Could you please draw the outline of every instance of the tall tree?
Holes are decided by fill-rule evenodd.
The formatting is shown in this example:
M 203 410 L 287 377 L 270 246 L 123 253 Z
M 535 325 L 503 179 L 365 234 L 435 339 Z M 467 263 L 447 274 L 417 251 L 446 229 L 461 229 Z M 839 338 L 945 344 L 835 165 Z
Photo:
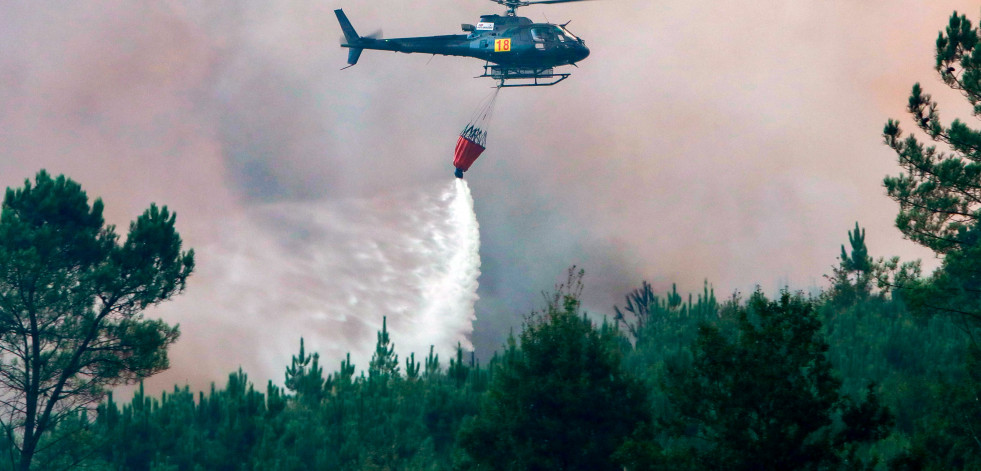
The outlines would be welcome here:
M 19 451 L 16 467 L 28 471 L 42 436 L 64 419 L 104 397 L 105 387 L 132 382 L 168 368 L 166 348 L 178 338 L 178 329 L 158 320 L 143 319 L 143 311 L 181 292 L 194 266 L 193 251 L 181 252 L 181 239 L 174 227 L 176 215 L 154 204 L 130 225 L 126 240 L 121 243 L 113 225 L 104 225 L 102 200 L 97 199 L 90 205 L 79 184 L 63 176 L 53 178 L 43 170 L 21 188 L 7 189 L 0 214 L 0 428 Z
M 388 379 L 399 376 L 399 367 L 398 356 L 395 352 L 394 345 L 391 341 L 387 327 L 387 317 L 383 317 L 383 329 L 377 333 L 376 351 L 373 354 L 369 366 L 369 377 L 374 378 Z
M 906 286 L 914 292 L 908 297 L 913 307 L 962 315 L 976 322 L 981 322 L 981 245 L 981 133 L 957 118 L 948 126 L 941 121 L 937 103 L 918 83 L 913 86 L 907 108 L 919 129 L 941 148 L 926 145 L 912 134 L 904 138 L 898 121 L 889 119 L 883 131 L 886 144 L 895 151 L 904 173 L 883 179 L 888 195 L 899 203 L 900 210 L 895 224 L 907 237 L 945 257 L 942 269 L 930 284 L 913 282 Z M 935 69 L 946 85 L 964 96 L 972 106 L 974 118 L 981 116 L 981 53 L 979 32 L 964 15 L 953 12 L 945 31 L 941 31 L 936 41 L 936 56 Z
M 299 354 L 292 357 L 291 364 L 285 372 L 285 387 L 296 394 L 301 402 L 309 405 L 318 403 L 324 398 L 326 381 L 323 376 L 323 368 L 319 366 L 319 352 L 311 355 L 306 355 L 304 347 L 304 341 L 301 336 Z
M 910 239 L 931 249 L 943 258 L 941 267 L 928 279 L 913 278 L 901 284 L 904 301 L 916 312 L 930 314 L 946 314 L 961 322 L 962 329 L 968 331 L 972 349 L 965 361 L 966 379 L 935 385 L 935 394 L 942 405 L 912 438 L 913 445 L 906 457 L 893 463 L 897 469 L 976 469 L 981 455 L 981 436 L 972 425 L 981 414 L 978 398 L 981 393 L 981 382 L 977 381 L 977 332 L 981 327 L 981 183 L 981 132 L 958 118 L 947 125 L 941 121 L 938 104 L 918 83 L 913 86 L 907 108 L 917 127 L 934 143 L 928 146 L 914 135 L 903 138 L 899 123 L 889 119 L 884 129 L 885 143 L 894 150 L 905 173 L 884 180 L 888 194 L 901 205 L 895 224 Z M 981 32 L 964 16 L 954 12 L 935 42 L 935 69 L 945 84 L 965 97 L 972 107 L 975 120 L 981 116 Z
M 580 311 L 581 273 L 570 272 L 569 283 L 559 288 L 542 314 L 531 318 L 520 335 L 520 346 L 512 339 L 501 359 L 476 417 L 461 429 L 459 441 L 468 458 L 461 465 L 467 469 L 510 470 L 620 470 L 612 455 L 635 430 L 651 421 L 646 391 L 640 382 L 623 371 L 615 329 L 596 329 Z
M 884 181 L 888 194 L 900 204 L 900 212 L 896 219 L 896 226 L 909 238 L 939 253 L 944 253 L 960 247 L 965 241 L 961 230 L 976 226 L 981 216 L 978 210 L 981 205 L 981 134 L 957 118 L 947 127 L 941 122 L 937 104 L 918 83 L 913 86 L 907 109 L 913 117 L 918 127 L 936 143 L 945 145 L 948 150 L 939 150 L 934 146 L 926 147 L 914 134 L 903 139 L 899 122 L 889 119 L 884 129 L 885 142 L 898 154 L 900 164 L 906 173 L 895 177 L 887 177 Z M 955 13 L 951 17 L 945 32 L 941 32 L 936 42 L 936 61 L 935 68 L 946 85 L 964 95 L 974 108 L 973 115 L 981 117 L 981 50 L 976 47 L 979 41 L 978 31 L 965 16 Z
M 866 299 L 871 293 L 875 276 L 873 269 L 877 268 L 868 253 L 868 249 L 865 243 L 865 231 L 856 221 L 854 231 L 848 231 L 849 244 L 851 248 L 851 256 L 842 243 L 839 266 L 833 268 L 833 275 L 828 277 L 832 284 L 830 295 L 835 304 L 843 306 L 851 305 L 858 301 Z

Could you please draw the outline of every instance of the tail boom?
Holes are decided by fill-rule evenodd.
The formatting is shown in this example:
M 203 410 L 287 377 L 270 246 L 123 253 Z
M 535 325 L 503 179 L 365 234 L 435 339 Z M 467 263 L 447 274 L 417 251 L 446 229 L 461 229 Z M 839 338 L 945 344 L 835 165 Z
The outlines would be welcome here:
M 349 49 L 348 64 L 347 69 L 357 63 L 364 49 L 378 50 L 408 53 L 418 53 L 474 57 L 483 58 L 481 54 L 472 49 L 466 35 L 451 35 L 409 38 L 387 39 L 378 39 L 371 36 L 363 37 L 358 34 L 342 9 L 334 10 L 344 35 L 344 40 L 341 46 Z

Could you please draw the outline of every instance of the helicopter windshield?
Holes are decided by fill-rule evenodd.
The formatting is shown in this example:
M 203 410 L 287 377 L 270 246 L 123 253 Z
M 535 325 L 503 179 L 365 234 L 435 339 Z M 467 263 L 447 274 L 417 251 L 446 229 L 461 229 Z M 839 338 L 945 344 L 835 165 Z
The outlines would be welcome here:
M 538 27 L 531 29 L 531 34 L 534 41 L 539 42 L 552 41 L 556 40 L 562 42 L 569 41 L 576 42 L 580 40 L 578 38 L 559 25 L 547 25 L 549 26 Z
M 556 25 L 555 28 L 555 32 L 561 41 L 569 40 L 574 42 L 579 41 L 579 38 L 574 35 L 566 29 L 564 27 Z

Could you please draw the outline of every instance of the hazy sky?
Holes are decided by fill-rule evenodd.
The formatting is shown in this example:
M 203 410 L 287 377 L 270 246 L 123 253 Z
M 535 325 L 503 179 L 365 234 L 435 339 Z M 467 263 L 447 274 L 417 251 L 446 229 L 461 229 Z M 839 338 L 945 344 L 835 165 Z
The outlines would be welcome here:
M 954 9 L 977 22 L 981 9 L 975 0 L 828 0 L 814 1 L 604 0 L 575 4 L 527 7 L 519 11 L 537 21 L 565 22 L 593 51 L 567 81 L 549 88 L 503 90 L 498 101 L 485 153 L 467 174 L 480 227 L 481 270 L 473 344 L 488 354 L 574 263 L 586 269 L 586 303 L 594 313 L 607 313 L 645 279 L 664 292 L 676 281 L 681 292 L 698 291 L 706 278 L 721 297 L 737 290 L 820 287 L 856 220 L 866 228 L 872 255 L 918 258 L 935 267 L 931 254 L 902 239 L 892 224 L 897 208 L 881 189 L 882 176 L 898 172 L 894 156 L 879 136 L 887 118 L 903 118 L 909 88 L 917 81 L 942 101 L 942 117 L 967 116 L 966 101 L 948 92 L 933 72 L 933 42 Z M 490 89 L 479 60 L 365 51 L 358 66 L 342 71 L 348 51 L 337 46 L 341 33 L 332 10 L 342 7 L 362 35 L 382 28 L 385 37 L 454 34 L 481 14 L 502 12 L 501 6 L 480 0 L 420 2 L 385 0 L 272 1 L 0 1 L 0 187 L 19 186 L 41 168 L 68 175 L 105 202 L 108 220 L 122 227 L 154 201 L 178 212 L 178 227 L 188 246 L 197 249 L 199 268 L 185 297 L 150 313 L 181 324 L 183 336 L 172 352 L 172 369 L 154 381 L 161 387 L 187 380 L 197 389 L 242 365 L 257 381 L 279 380 L 290 354 L 279 342 L 305 335 L 333 367 L 339 347 L 374 342 L 373 329 L 290 332 L 283 326 L 302 325 L 307 314 L 284 306 L 243 319 L 242 304 L 253 298 L 272 299 L 298 290 L 297 286 L 253 286 L 242 279 L 297 267 L 314 242 L 328 252 L 336 241 L 330 234 L 309 239 L 278 216 L 297 223 L 305 213 L 339 207 L 361 224 L 356 208 L 364 208 L 365 218 L 411 212 L 410 204 L 452 179 L 452 152 L 457 133 Z M 257 347 L 272 330 L 279 332 L 273 356 Z M 379 217 L 379 232 L 390 233 L 398 224 Z M 383 312 L 365 312 L 366 325 L 376 326 Z

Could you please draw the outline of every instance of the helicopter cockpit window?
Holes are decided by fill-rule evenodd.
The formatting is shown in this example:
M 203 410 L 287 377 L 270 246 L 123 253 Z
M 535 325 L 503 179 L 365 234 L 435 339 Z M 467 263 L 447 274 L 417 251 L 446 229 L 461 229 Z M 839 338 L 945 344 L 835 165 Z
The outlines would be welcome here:
M 531 32 L 532 37 L 535 42 L 542 42 L 551 41 L 555 39 L 555 34 L 551 29 L 543 27 L 533 28 L 532 27 Z

